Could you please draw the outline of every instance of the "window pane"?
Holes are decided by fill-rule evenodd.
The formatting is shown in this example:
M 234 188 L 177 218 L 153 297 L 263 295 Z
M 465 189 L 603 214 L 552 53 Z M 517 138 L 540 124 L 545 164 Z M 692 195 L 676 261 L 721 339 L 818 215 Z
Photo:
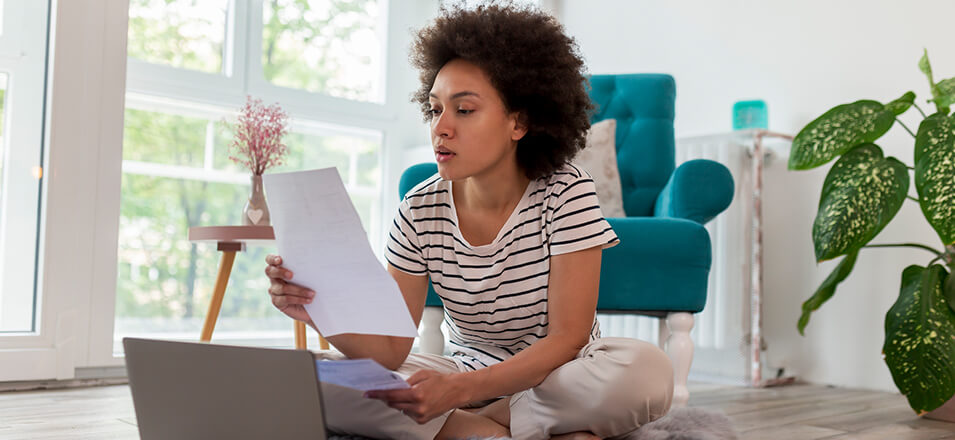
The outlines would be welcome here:
M 213 73 L 222 73 L 229 0 L 130 0 L 129 13 L 128 55 L 148 62 Z
M 9 118 L 6 113 L 9 75 L 5 72 L 0 72 L 0 182 L 5 183 L 0 186 L 0 217 L 5 227 L 10 229 L 8 233 L 0 233 L 0 247 L 6 255 L 0 256 L 1 263 L 4 256 L 8 259 L 0 268 L 0 332 L 28 332 L 34 330 L 34 258 L 36 250 L 36 209 L 39 186 L 37 182 L 41 175 L 39 146 L 18 151 L 4 151 L 9 145 L 6 128 L 3 123 Z M 37 122 L 41 114 L 34 115 Z M 39 135 L 33 141 L 39 143 Z M 21 138 L 26 133 L 20 133 Z
M 129 160 L 171 165 L 183 165 L 201 168 L 204 160 L 204 147 L 207 131 L 210 127 L 208 120 L 128 108 L 125 113 L 125 123 L 123 156 L 125 160 Z
M 0 36 L 0 145 L 0 333 L 20 336 L 24 333 L 38 333 L 39 304 L 43 302 L 36 282 L 40 276 L 37 264 L 41 257 L 38 240 L 45 200 L 41 199 L 44 151 L 45 80 L 48 76 L 46 50 L 49 33 L 49 1 L 2 1 L 0 5 L 0 22 L 7 20 L 16 21 L 16 27 L 9 21 Z M 4 341 L 8 348 L 32 348 L 32 342 Z M 14 354 L 13 370 L 20 369 Z M 23 368 L 29 368 L 27 363 L 20 363 Z
M 5 102 L 7 88 L 8 76 L 6 73 L 0 72 L 0 182 L 2 182 L 4 164 L 3 160 L 5 156 L 3 150 L 6 144 L 3 140 L 3 129 Z M 0 4 L 0 11 L 2 11 L 2 4 Z M 2 241 L 0 241 L 0 247 L 2 247 Z M 2 22 L 1 18 L 0 22 Z M 2 240 L 1 236 L 0 240 Z
M 231 133 L 221 117 L 197 118 L 127 108 L 123 149 L 124 163 L 122 180 L 114 352 L 122 352 L 121 339 L 127 335 L 188 340 L 197 340 L 209 305 L 221 255 L 214 245 L 190 243 L 187 238 L 189 226 L 239 225 L 241 212 L 249 194 L 249 172 L 228 160 Z M 274 246 L 247 246 L 245 251 L 237 253 L 213 338 L 217 342 L 289 347 L 293 342 L 292 321 L 272 307 L 267 293 L 268 283 L 263 273 L 265 255 L 275 252 Z M 284 139 L 289 147 L 288 163 L 269 172 L 288 171 L 338 166 L 367 232 L 376 232 L 380 193 L 380 135 L 322 135 L 300 131 L 291 133 Z
M 265 77 L 276 85 L 306 90 L 354 100 L 381 102 L 381 50 L 383 43 L 384 28 L 380 0 L 274 0 L 265 3 L 263 10 L 263 46 L 262 61 Z
M 121 351 L 120 342 L 123 336 L 139 335 L 190 340 L 197 340 L 210 300 L 219 262 L 215 245 L 197 244 L 187 241 L 189 226 L 237 224 L 242 207 L 248 195 L 248 187 L 244 185 L 147 176 L 123 173 L 119 245 L 115 338 L 114 351 Z M 274 332 L 278 338 L 271 344 L 288 346 L 291 342 L 291 322 L 271 306 L 267 293 L 268 283 L 262 272 L 265 255 L 275 251 L 273 247 L 250 247 L 236 256 L 214 337 L 219 341 L 233 340 L 254 334 L 260 339 Z

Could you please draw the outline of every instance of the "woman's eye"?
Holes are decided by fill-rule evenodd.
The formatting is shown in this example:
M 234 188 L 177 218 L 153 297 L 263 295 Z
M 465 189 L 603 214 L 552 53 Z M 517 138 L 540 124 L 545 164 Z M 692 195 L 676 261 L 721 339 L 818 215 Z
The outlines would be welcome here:
M 440 114 L 441 112 L 441 110 L 440 109 L 432 108 L 433 109 L 429 109 L 428 112 L 431 116 L 435 116 Z
M 475 110 L 469 109 L 458 109 L 458 113 L 461 114 L 469 114 L 473 112 Z

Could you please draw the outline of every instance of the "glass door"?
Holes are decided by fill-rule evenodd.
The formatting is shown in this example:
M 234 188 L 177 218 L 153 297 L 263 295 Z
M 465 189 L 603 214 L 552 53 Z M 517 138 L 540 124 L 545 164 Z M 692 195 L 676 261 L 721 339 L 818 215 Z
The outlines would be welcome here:
M 28 377 L 30 370 L 17 368 L 22 362 L 30 362 L 11 348 L 34 344 L 39 336 L 38 293 L 39 236 L 42 200 L 44 127 L 49 1 L 7 1 L 0 2 L 0 366 L 0 381 Z

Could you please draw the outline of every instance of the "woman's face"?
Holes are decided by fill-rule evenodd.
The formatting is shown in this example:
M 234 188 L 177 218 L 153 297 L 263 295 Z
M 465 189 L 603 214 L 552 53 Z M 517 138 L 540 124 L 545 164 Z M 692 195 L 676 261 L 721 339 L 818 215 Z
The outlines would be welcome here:
M 490 175 L 503 167 L 516 167 L 516 143 L 527 131 L 519 122 L 518 113 L 508 113 L 497 90 L 493 87 L 485 73 L 477 65 L 461 59 L 449 61 L 439 70 L 430 93 L 431 118 L 431 137 L 440 176 L 446 180 L 459 180 L 473 176 Z

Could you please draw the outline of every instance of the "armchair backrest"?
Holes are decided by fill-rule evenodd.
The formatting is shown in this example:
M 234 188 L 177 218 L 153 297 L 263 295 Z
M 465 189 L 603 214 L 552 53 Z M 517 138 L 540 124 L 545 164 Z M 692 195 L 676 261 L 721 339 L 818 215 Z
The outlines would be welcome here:
M 607 119 L 617 119 L 616 140 L 617 160 L 621 181 L 624 210 L 628 216 L 652 216 L 655 200 L 675 169 L 675 143 L 673 123 L 676 91 L 673 77 L 666 74 L 622 74 L 618 75 L 594 75 L 590 78 L 591 88 L 589 92 L 592 101 L 597 108 L 591 119 L 592 123 Z

